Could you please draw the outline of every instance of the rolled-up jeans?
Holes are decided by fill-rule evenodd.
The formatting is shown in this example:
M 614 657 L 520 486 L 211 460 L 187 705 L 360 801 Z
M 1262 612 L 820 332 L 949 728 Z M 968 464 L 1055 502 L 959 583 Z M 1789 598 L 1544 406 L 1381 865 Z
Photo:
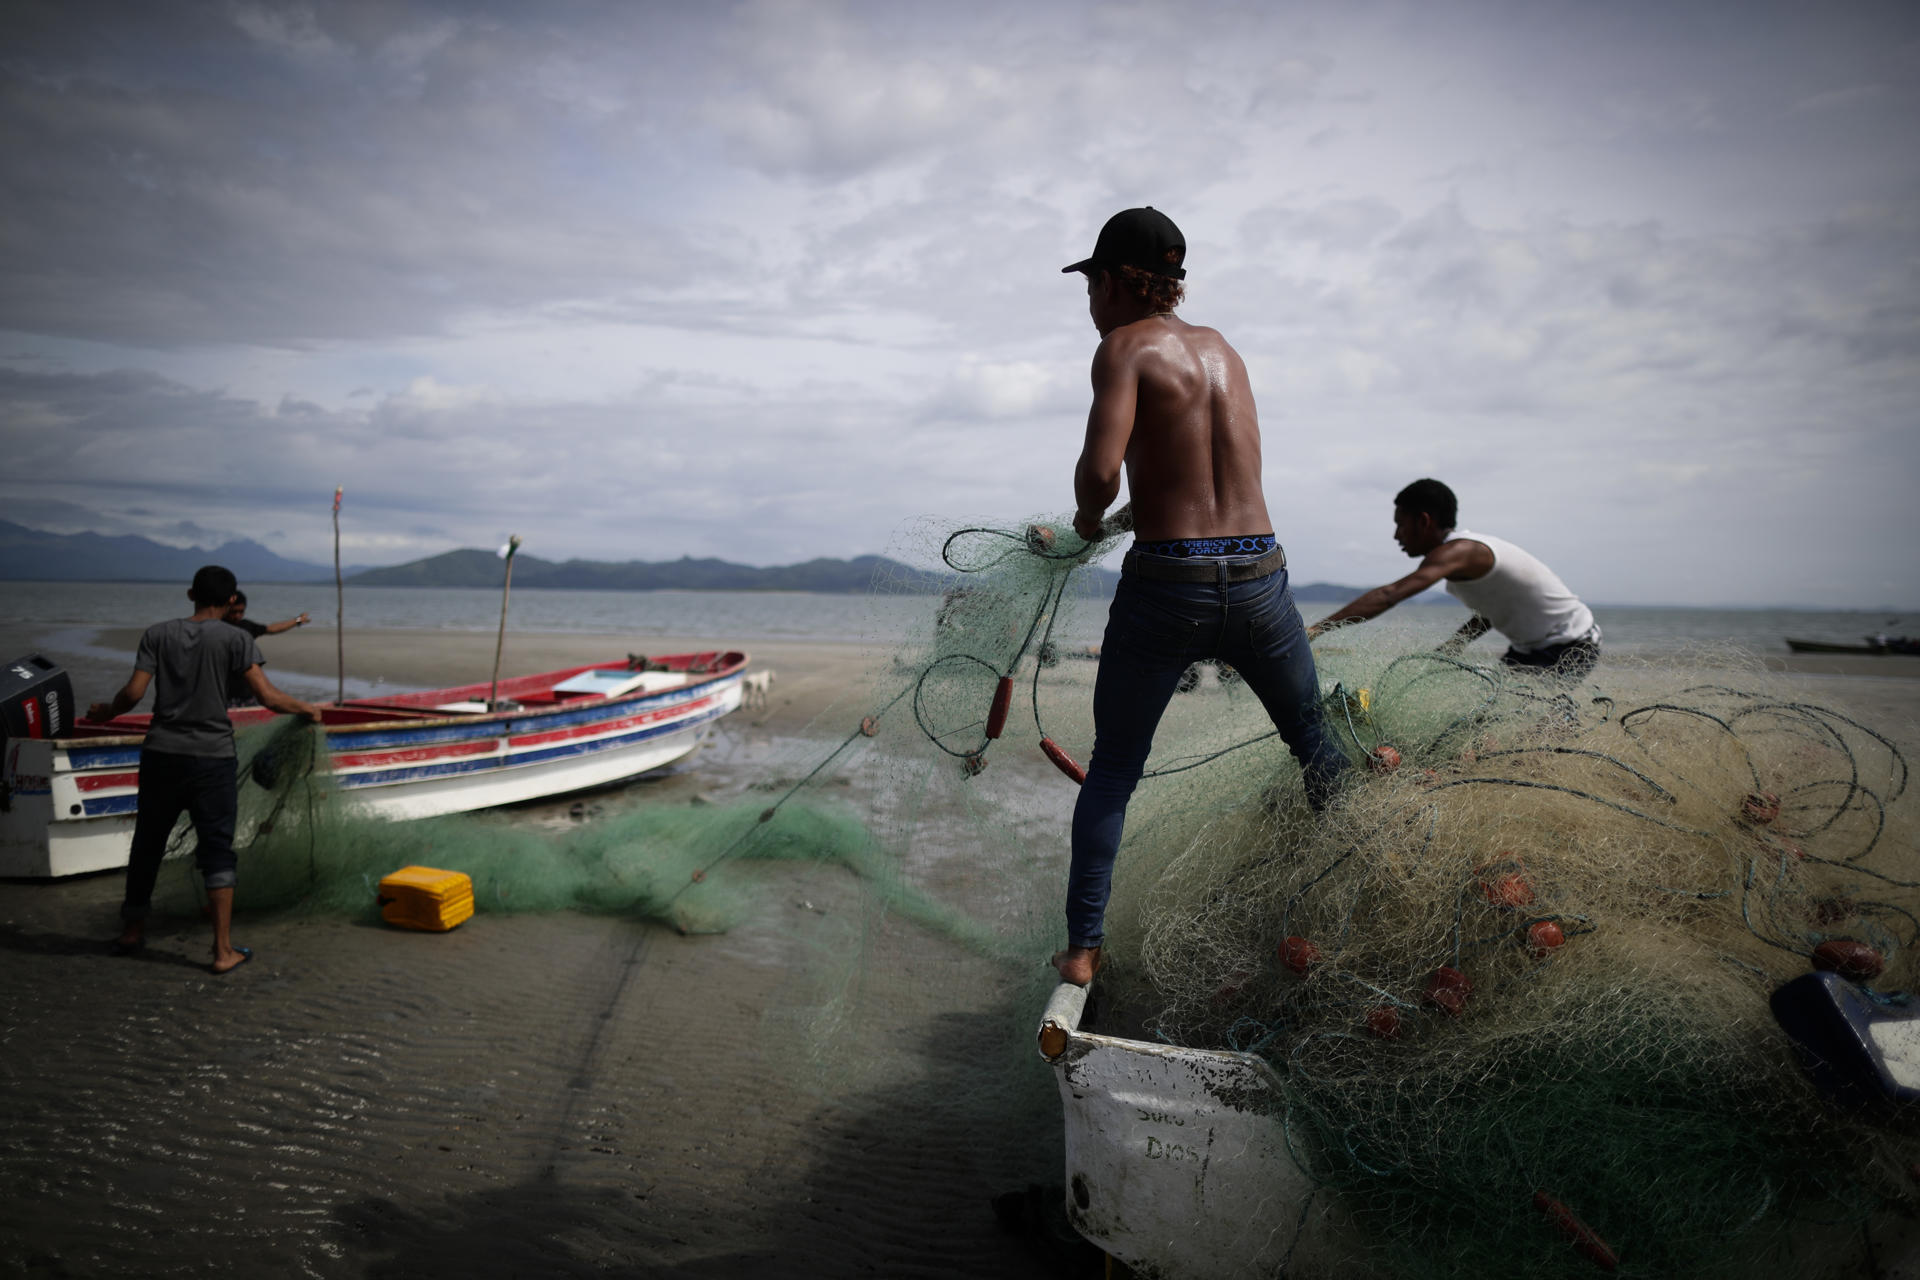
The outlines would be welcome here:
M 143 919 L 148 913 L 157 877 L 174 826 L 183 810 L 188 814 L 196 837 L 195 861 L 209 890 L 235 886 L 237 861 L 232 845 L 237 819 L 237 760 L 233 757 L 200 757 L 147 749 L 141 752 L 139 764 L 138 805 L 121 915 L 126 920 Z
M 1169 582 L 1124 572 L 1110 610 L 1094 692 L 1095 744 L 1073 816 L 1071 865 L 1066 910 L 1069 943 L 1076 946 L 1098 946 L 1128 802 L 1143 773 L 1157 726 L 1184 672 L 1195 662 L 1213 658 L 1231 665 L 1260 700 L 1302 770 L 1308 800 L 1317 811 L 1325 806 L 1349 763 L 1324 729 L 1314 660 L 1283 568 L 1267 576 L 1240 582 Z

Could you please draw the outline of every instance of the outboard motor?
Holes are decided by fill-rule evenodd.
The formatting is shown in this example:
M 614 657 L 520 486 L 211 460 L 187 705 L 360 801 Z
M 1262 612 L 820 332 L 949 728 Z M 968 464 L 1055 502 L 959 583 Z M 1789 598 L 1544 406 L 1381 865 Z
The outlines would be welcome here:
M 70 678 L 60 667 L 39 654 L 31 654 L 0 666 L 0 756 L 4 756 L 7 741 L 18 738 L 46 739 L 68 736 L 77 720 Z

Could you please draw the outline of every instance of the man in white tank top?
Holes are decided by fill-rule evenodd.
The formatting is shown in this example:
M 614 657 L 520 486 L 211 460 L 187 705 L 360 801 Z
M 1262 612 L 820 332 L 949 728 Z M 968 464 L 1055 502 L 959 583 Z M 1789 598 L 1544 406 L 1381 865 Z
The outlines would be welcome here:
M 1400 580 L 1371 590 L 1308 629 L 1310 638 L 1336 627 L 1372 618 L 1444 579 L 1446 591 L 1473 610 L 1473 615 L 1441 649 L 1454 653 L 1489 630 L 1499 630 L 1511 643 L 1501 660 L 1509 666 L 1545 669 L 1570 680 L 1585 677 L 1599 659 L 1601 632 L 1591 612 L 1542 561 L 1504 539 L 1457 528 L 1457 500 L 1449 488 L 1435 479 L 1421 479 L 1403 489 L 1395 498 L 1395 539 L 1408 555 L 1422 560 L 1418 568 Z

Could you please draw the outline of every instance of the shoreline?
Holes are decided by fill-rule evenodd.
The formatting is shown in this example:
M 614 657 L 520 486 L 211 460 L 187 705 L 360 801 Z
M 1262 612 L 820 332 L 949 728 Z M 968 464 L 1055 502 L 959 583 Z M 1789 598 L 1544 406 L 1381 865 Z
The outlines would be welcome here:
M 814 662 L 826 654 L 871 653 L 875 639 L 740 639 L 695 635 L 638 637 L 617 631 L 533 631 L 508 631 L 501 669 L 503 677 L 609 660 L 634 652 L 674 653 L 736 648 L 749 653 L 757 666 Z M 369 683 L 410 684 L 422 688 L 448 687 L 488 678 L 497 631 L 388 627 L 351 631 L 347 637 L 348 678 Z M 1920 681 L 1920 656 L 1779 653 L 1729 649 L 1774 674 L 1828 676 Z M 275 667 L 311 681 L 335 679 L 336 641 L 331 629 L 308 627 L 258 639 L 270 673 Z M 102 626 L 73 629 L 92 632 L 91 647 L 123 651 L 130 662 L 143 628 Z M 1714 666 L 1712 650 L 1689 649 L 1673 652 L 1617 651 L 1621 662 L 1664 664 L 1703 657 Z M 1481 657 L 1496 660 L 1498 649 L 1482 646 Z

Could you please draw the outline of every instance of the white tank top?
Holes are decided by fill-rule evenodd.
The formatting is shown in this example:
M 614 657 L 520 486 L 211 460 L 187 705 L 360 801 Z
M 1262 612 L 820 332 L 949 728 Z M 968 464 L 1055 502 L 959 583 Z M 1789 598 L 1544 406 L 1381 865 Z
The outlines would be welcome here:
M 1591 612 L 1542 561 L 1505 539 L 1455 528 L 1445 541 L 1472 540 L 1487 546 L 1494 555 L 1494 566 L 1486 575 L 1471 581 L 1446 581 L 1445 590 L 1487 620 L 1523 653 L 1584 639 L 1598 639 L 1599 632 Z

